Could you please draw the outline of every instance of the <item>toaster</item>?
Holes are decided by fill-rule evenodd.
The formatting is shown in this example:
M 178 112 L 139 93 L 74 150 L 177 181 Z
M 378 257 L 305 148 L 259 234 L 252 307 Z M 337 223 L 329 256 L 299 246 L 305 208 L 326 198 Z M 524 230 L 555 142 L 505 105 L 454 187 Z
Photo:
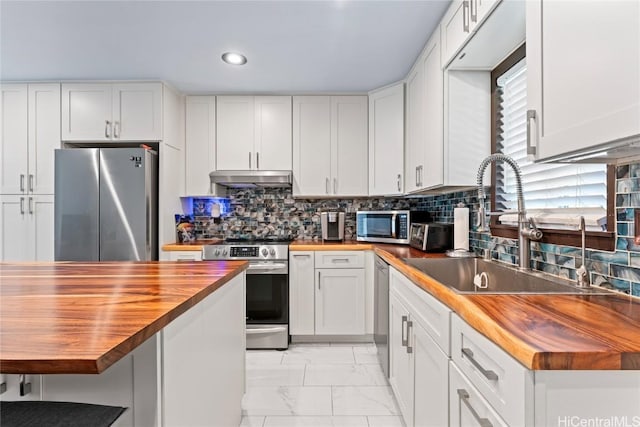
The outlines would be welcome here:
M 410 246 L 426 252 L 444 252 L 453 248 L 453 224 L 447 223 L 412 223 L 410 231 Z

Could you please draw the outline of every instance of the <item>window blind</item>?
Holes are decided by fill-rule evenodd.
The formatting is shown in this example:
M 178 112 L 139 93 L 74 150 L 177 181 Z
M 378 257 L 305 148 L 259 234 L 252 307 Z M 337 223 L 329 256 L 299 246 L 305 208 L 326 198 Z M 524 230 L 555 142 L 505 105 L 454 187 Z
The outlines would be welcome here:
M 539 209 L 578 208 L 602 208 L 605 217 L 607 205 L 606 165 L 596 164 L 536 164 L 526 157 L 526 91 L 526 57 L 499 77 L 497 83 L 497 98 L 498 102 L 497 121 L 497 151 L 512 157 L 521 166 L 525 204 L 527 211 Z M 499 162 L 496 167 L 496 210 L 506 210 L 517 209 L 515 175 L 510 167 Z

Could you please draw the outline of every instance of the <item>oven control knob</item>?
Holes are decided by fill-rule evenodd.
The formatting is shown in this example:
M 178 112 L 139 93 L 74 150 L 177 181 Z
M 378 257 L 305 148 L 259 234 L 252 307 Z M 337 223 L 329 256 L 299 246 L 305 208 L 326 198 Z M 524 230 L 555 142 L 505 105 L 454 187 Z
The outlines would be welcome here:
M 276 252 L 275 249 L 271 248 L 269 251 L 270 255 L 275 256 Z
M 267 257 L 265 256 L 267 256 L 269 252 L 267 248 L 263 248 L 261 252 L 263 256 Z
M 220 255 L 220 250 L 218 249 L 215 250 L 215 255 L 216 257 Z
M 223 249 L 222 254 L 224 256 L 226 256 L 228 252 L 226 249 Z

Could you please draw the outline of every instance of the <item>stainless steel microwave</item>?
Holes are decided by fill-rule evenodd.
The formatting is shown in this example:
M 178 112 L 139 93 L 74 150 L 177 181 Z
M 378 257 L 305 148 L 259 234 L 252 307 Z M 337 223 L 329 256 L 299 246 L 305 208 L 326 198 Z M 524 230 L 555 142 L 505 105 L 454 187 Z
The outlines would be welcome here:
M 398 211 L 358 211 L 356 214 L 356 234 L 358 242 L 359 241 L 406 244 L 410 243 L 410 226 L 412 222 L 431 222 L 431 215 L 425 211 L 396 210 Z

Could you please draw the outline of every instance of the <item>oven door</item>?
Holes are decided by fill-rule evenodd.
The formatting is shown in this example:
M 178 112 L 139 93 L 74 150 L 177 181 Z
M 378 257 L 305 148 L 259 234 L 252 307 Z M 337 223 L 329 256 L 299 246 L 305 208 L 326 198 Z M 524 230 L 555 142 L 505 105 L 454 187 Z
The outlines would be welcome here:
M 250 263 L 246 277 L 246 319 L 248 325 L 255 324 L 288 324 L 288 263 L 284 261 L 282 262 L 262 262 Z

